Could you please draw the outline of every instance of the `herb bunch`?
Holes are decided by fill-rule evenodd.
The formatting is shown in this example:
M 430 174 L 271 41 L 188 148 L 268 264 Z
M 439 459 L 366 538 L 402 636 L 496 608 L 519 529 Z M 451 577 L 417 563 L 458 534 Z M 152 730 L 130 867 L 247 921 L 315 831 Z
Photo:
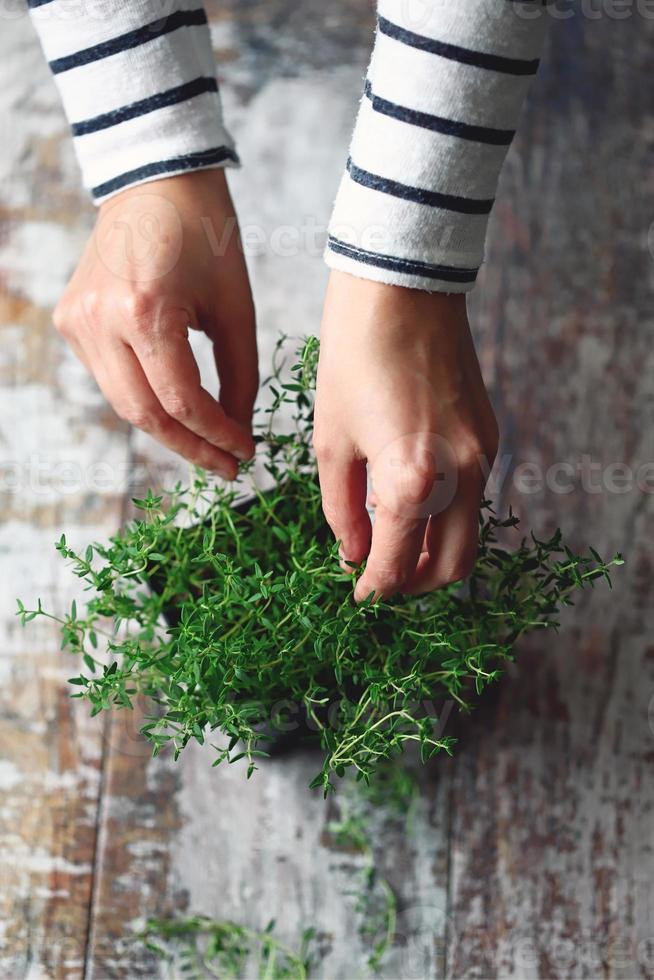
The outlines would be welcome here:
M 58 619 L 65 648 L 82 659 L 83 671 L 69 681 L 95 714 L 114 708 L 130 708 L 137 697 L 149 698 L 153 708 L 142 730 L 156 752 L 171 745 L 176 757 L 191 740 L 203 743 L 208 732 L 222 732 L 214 764 L 246 758 L 249 778 L 270 741 L 270 722 L 289 728 L 305 713 L 323 750 L 322 767 L 311 784 L 327 793 L 349 768 L 367 782 L 381 762 L 415 744 L 423 761 L 454 746 L 439 724 L 444 701 L 464 708 L 499 676 L 520 635 L 534 628 L 556 628 L 559 609 L 572 603 L 571 594 L 609 576 L 609 566 L 623 563 L 619 554 L 606 563 L 592 548 L 589 555 L 576 555 L 562 543 L 560 532 L 544 542 L 531 535 L 510 552 L 498 546 L 498 533 L 519 524 L 514 514 L 499 520 L 486 502 L 481 512 L 478 559 L 469 582 L 420 597 L 406 596 L 354 604 L 351 577 L 338 566 L 338 548 L 325 524 L 311 439 L 318 340 L 306 339 L 288 376 L 284 356 L 286 337 L 277 344 L 268 388 L 271 402 L 257 426 L 260 457 L 273 485 L 264 493 L 254 480 L 253 463 L 244 468 L 253 497 L 243 506 L 236 490 L 212 483 L 205 473 L 196 470 L 189 486 L 133 501 L 141 513 L 106 544 L 90 544 L 83 553 L 70 548 L 63 534 L 56 547 L 89 592 L 85 607 Z M 18 604 L 22 622 L 49 615 L 39 602 L 35 610 Z M 283 426 L 280 409 L 292 408 L 292 425 Z M 101 637 L 108 655 L 97 652 Z

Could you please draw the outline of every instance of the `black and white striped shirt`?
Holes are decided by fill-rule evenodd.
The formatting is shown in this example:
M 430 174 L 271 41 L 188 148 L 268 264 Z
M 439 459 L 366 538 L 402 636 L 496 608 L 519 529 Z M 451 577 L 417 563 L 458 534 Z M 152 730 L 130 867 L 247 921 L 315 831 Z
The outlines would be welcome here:
M 332 267 L 362 277 L 426 290 L 460 292 L 472 289 L 483 257 L 486 228 L 500 172 L 528 86 L 537 68 L 547 20 L 540 0 L 380 0 L 377 36 L 349 156 L 330 225 L 325 261 Z M 239 164 L 234 144 L 224 125 L 207 20 L 201 0 L 169 0 L 162 15 L 161 0 L 99 0 L 71 11 L 65 0 L 28 0 L 32 17 L 60 91 L 70 124 L 85 185 L 98 203 L 131 185 L 195 169 Z

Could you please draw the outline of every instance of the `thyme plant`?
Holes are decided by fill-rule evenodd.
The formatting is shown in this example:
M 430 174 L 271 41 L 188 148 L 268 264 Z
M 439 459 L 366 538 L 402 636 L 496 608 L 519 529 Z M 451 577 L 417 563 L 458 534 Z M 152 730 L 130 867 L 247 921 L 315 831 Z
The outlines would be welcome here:
M 69 680 L 94 713 L 115 708 L 130 708 L 137 697 L 145 696 L 153 706 L 142 731 L 156 752 L 171 745 L 176 757 L 192 739 L 202 744 L 209 733 L 217 733 L 215 764 L 246 759 L 248 779 L 269 745 L 271 726 L 288 730 L 305 714 L 322 749 L 322 765 L 311 785 L 327 791 L 350 769 L 367 782 L 381 762 L 416 744 L 423 761 L 453 745 L 440 724 L 444 701 L 466 710 L 487 685 L 496 680 L 523 632 L 538 628 L 556 628 L 559 608 L 572 604 L 572 593 L 609 577 L 609 566 L 623 563 L 619 554 L 606 563 L 592 548 L 587 556 L 575 554 L 562 543 L 560 532 L 544 542 L 531 535 L 510 552 L 498 545 L 498 533 L 519 524 L 513 513 L 499 520 L 487 502 L 481 511 L 478 559 L 470 581 L 420 597 L 406 596 L 354 604 L 351 578 L 338 565 L 338 548 L 325 525 L 311 437 L 318 340 L 306 339 L 288 375 L 284 355 L 286 337 L 279 339 L 267 385 L 271 402 L 258 425 L 258 452 L 273 485 L 265 492 L 256 484 L 253 463 L 244 468 L 252 499 L 242 504 L 238 490 L 215 484 L 198 470 L 188 485 L 133 501 L 140 515 L 107 542 L 91 544 L 81 552 L 70 547 L 63 534 L 56 547 L 88 591 L 85 606 L 59 618 L 64 648 L 81 659 L 81 672 Z M 36 610 L 18 604 L 22 622 L 49 615 L 39 601 Z M 281 424 L 291 406 L 292 425 Z

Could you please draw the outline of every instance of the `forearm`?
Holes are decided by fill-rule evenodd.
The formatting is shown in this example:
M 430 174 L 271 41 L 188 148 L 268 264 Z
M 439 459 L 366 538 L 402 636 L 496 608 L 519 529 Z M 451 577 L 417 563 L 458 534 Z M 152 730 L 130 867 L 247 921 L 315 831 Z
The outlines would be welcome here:
M 482 259 L 488 218 L 493 205 L 498 179 L 529 84 L 536 72 L 548 18 L 540 2 L 515 3 L 510 0 L 459 0 L 455 3 L 427 3 L 422 0 L 379 0 L 379 22 L 375 47 L 351 147 L 350 158 L 336 200 L 326 258 L 331 267 L 373 280 L 435 291 L 462 292 L 473 288 Z
M 208 27 L 202 2 L 187 3 L 181 0 L 166 4 L 163 18 L 161 4 L 150 0 L 100 0 L 76 9 L 73 16 L 63 0 L 31 0 L 31 15 L 56 81 L 72 131 L 85 185 L 97 203 L 130 185 L 191 170 L 238 162 L 232 140 L 224 126 Z

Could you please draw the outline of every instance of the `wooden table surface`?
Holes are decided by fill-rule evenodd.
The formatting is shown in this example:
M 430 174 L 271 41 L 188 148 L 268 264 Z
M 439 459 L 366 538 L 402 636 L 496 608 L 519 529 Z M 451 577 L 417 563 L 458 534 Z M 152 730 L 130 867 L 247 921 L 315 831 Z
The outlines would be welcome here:
M 373 829 L 384 870 L 398 893 L 400 943 L 379 974 L 390 977 L 634 978 L 654 976 L 654 631 L 652 545 L 654 526 L 654 302 L 654 130 L 651 99 L 653 13 L 641 6 L 596 3 L 555 21 L 549 48 L 503 176 L 485 269 L 471 306 L 483 366 L 502 425 L 504 457 L 492 493 L 542 536 L 560 525 L 574 544 L 627 554 L 612 595 L 600 588 L 565 615 L 563 631 L 529 640 L 492 702 L 467 726 L 455 756 L 428 770 L 410 837 L 380 813 Z M 266 764 L 248 784 L 239 768 L 212 770 L 208 752 L 190 747 L 179 762 L 151 760 L 131 714 L 90 720 L 85 705 L 69 699 L 70 658 L 60 653 L 56 631 L 41 624 L 23 632 L 14 616 L 16 596 L 63 610 L 76 593 L 52 545 L 63 529 L 75 545 L 108 536 L 127 515 L 132 494 L 175 473 L 178 463 L 118 421 L 51 327 L 51 310 L 71 273 L 94 215 L 83 194 L 58 97 L 26 16 L 11 7 L 0 30 L 0 262 L 2 502 L 0 553 L 0 976 L 6 979 L 156 977 L 160 968 L 128 935 L 147 915 L 194 911 L 263 927 L 272 916 L 291 942 L 305 925 L 317 924 L 324 956 L 317 975 L 332 978 L 366 976 L 365 953 L 347 897 L 361 865 L 360 857 L 337 849 L 324 829 L 339 807 L 306 790 L 315 765 L 308 756 Z M 371 12 L 364 0 L 296 5 L 284 0 L 230 0 L 209 6 L 228 114 L 246 166 L 232 181 L 243 224 L 263 228 L 269 246 L 249 258 L 259 309 L 262 366 L 279 331 L 316 332 L 326 272 L 309 232 L 326 221 L 343 161 L 370 42 Z M 293 258 L 274 246 L 274 231 L 286 225 L 307 231 Z

